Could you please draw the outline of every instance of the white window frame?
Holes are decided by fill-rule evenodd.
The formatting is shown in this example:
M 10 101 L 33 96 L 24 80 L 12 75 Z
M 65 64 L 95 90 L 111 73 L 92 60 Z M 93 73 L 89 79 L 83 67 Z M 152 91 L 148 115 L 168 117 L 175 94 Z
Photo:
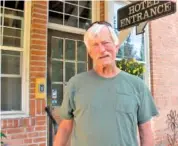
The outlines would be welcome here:
M 52 23 L 48 21 L 48 28 L 51 29 L 56 30 L 73 33 L 80 34 L 84 35 L 85 31 L 85 29 L 73 27 L 60 24 L 58 24 Z M 93 22 L 100 19 L 100 4 L 99 2 L 101 1 L 92 1 L 92 8 L 91 6 L 92 12 L 92 19 L 91 17 L 92 22 Z M 49 11 L 49 8 L 48 9 Z
M 22 80 L 21 81 L 21 101 L 22 99 L 21 104 L 22 110 L 20 111 L 6 111 L 0 112 L 1 119 L 10 119 L 15 118 L 28 117 L 29 115 L 29 82 L 30 84 L 29 77 L 29 66 L 30 42 L 30 36 L 31 18 L 31 1 L 24 1 L 24 29 L 22 43 L 23 43 L 22 48 L 16 47 L 3 46 L 3 51 L 4 50 L 8 50 L 13 51 L 17 50 L 20 52 L 24 51 L 20 62 L 21 63 L 21 67 L 20 74 Z M 0 81 L 0 94 L 1 92 L 1 79 Z M 0 76 L 3 76 L 3 74 L 0 74 Z M 1 54 L 0 56 L 0 61 L 1 59 Z M 1 45 L 0 48 L 1 46 L 0 50 L 2 49 Z M 0 69 L 1 71 L 1 67 L 0 65 Z M 1 93 L 0 96 L 1 98 Z M 27 39 L 28 37 L 29 39 Z M 9 75 L 8 76 L 9 78 Z
M 146 68 L 146 72 L 144 74 L 144 80 L 147 85 L 151 91 L 150 73 L 150 51 L 149 47 L 150 49 L 149 42 L 149 24 L 147 24 L 145 28 L 144 39 L 144 44 L 145 52 L 144 50 L 145 54 L 145 59 L 144 63 Z M 111 24 L 113 23 L 114 9 L 114 3 L 120 3 L 122 5 L 130 4 L 130 2 L 128 1 L 118 1 L 114 0 L 116 1 L 105 1 L 105 20 L 111 23 Z M 132 28 L 134 27 L 130 28 L 130 30 L 134 29 Z M 119 60 L 119 58 L 115 59 L 118 60 Z M 142 61 L 137 61 L 140 62 Z

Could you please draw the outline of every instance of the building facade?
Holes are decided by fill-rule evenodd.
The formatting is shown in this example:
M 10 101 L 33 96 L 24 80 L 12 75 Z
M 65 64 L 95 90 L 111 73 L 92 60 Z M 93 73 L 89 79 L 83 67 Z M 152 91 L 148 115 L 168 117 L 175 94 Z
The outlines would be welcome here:
M 109 22 L 117 29 L 117 17 L 116 13 L 118 9 L 130 3 L 129 1 L 36 1 L 1 1 L 1 11 L 0 59 L 1 64 L 0 69 L 1 122 L 1 131 L 8 137 L 2 140 L 9 146 L 45 146 L 49 145 L 49 123 L 44 109 L 48 105 L 53 106 L 56 112 L 61 103 L 66 84 L 71 77 L 78 73 L 89 70 L 92 65 L 91 60 L 87 54 L 85 46 L 83 42 L 83 36 L 85 32 L 85 28 L 92 22 L 101 20 L 105 20 Z M 150 22 L 147 24 L 145 33 L 141 35 L 135 35 L 135 27 L 119 32 L 119 37 L 121 44 L 120 50 L 117 56 L 117 60 L 127 57 L 131 57 L 144 64 L 146 69 L 143 79 L 150 88 L 159 111 L 160 115 L 152 120 L 152 125 L 156 146 L 169 146 L 167 134 L 172 136 L 173 132 L 169 126 L 170 118 L 174 116 L 174 112 L 169 116 L 171 110 L 178 112 L 178 88 L 177 83 L 178 65 L 178 11 L 176 13 Z M 46 93 L 43 94 L 38 91 L 38 85 L 40 85 L 41 92 Z M 55 114 L 56 119 L 59 122 L 60 117 Z M 42 84 L 37 84 L 39 82 Z

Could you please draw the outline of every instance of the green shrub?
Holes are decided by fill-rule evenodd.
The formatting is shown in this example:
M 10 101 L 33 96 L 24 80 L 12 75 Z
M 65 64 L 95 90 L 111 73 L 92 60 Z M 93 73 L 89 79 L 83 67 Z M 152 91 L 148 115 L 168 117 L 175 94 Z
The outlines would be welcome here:
M 120 68 L 120 69 L 133 75 L 135 75 L 141 77 L 142 77 L 144 72 L 145 72 L 145 69 L 144 64 L 137 62 L 135 59 L 131 58 L 129 59 L 123 59 L 116 62 L 118 68 Z

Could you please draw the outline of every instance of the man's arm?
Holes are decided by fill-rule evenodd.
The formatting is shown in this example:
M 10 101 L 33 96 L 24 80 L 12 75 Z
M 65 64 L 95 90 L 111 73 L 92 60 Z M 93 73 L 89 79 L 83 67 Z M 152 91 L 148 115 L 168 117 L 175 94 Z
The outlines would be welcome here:
M 141 124 L 138 126 L 139 128 L 140 144 L 140 146 L 154 146 L 154 142 L 153 135 L 151 127 L 151 123 L 149 120 L 148 122 Z
M 69 139 L 70 135 L 72 131 L 73 125 L 73 120 L 62 120 L 60 123 L 57 134 L 56 134 L 53 146 L 66 146 L 67 143 Z

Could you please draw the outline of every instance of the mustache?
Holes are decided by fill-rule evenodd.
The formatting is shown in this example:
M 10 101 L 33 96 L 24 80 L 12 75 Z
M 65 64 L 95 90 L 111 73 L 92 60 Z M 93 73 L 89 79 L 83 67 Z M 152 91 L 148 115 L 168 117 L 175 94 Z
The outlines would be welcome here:
M 105 54 L 98 56 L 97 59 L 102 59 L 106 57 L 111 57 L 111 55 L 109 54 Z

